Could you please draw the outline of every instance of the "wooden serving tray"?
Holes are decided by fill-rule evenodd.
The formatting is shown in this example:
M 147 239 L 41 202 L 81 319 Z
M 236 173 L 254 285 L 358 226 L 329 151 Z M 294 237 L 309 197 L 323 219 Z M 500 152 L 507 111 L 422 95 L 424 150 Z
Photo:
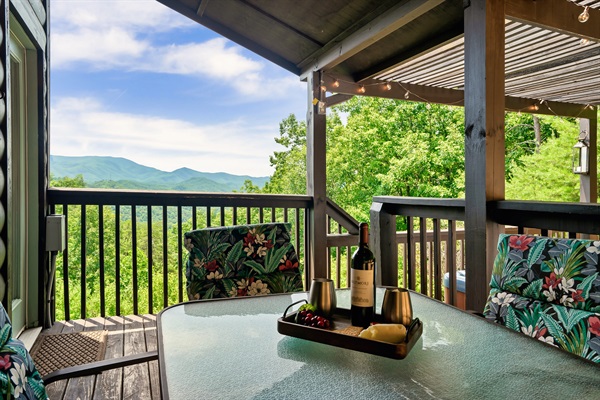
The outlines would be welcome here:
M 423 325 L 419 319 L 415 318 L 411 324 L 407 329 L 407 336 L 405 342 L 397 344 L 368 339 L 361 338 L 357 336 L 361 328 L 352 327 L 350 310 L 341 308 L 337 308 L 330 319 L 332 326 L 328 329 L 323 329 L 306 326 L 295 323 L 296 312 L 287 315 L 287 309 L 282 317 L 278 319 L 277 324 L 278 332 L 285 335 L 304 339 L 343 348 L 395 359 L 402 359 L 406 357 L 421 335 L 423 330 Z M 375 314 L 375 322 L 383 322 L 381 314 Z M 340 333 L 340 331 L 354 331 L 353 334 Z

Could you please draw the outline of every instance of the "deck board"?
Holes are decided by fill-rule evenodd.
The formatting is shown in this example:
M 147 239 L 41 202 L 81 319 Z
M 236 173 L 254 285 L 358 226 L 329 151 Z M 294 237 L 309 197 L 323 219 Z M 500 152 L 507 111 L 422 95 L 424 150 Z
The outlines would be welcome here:
M 86 399 L 95 400 L 146 399 L 160 399 L 160 381 L 157 361 L 122 368 L 114 369 L 97 375 L 55 382 L 47 386 L 47 392 L 50 400 Z M 58 321 L 49 329 L 42 333 L 66 333 L 82 331 L 100 330 L 104 329 L 109 331 L 107 341 L 105 359 L 116 358 L 121 356 L 146 352 L 157 348 L 156 325 L 156 315 L 131 316 L 100 318 L 91 318 L 84 320 Z

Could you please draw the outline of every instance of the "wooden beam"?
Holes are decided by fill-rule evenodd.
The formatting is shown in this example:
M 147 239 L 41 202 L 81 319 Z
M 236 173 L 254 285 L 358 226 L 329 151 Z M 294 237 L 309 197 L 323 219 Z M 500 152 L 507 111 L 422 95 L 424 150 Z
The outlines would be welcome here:
M 241 34 L 218 22 L 206 17 L 197 14 L 198 8 L 190 8 L 176 0 L 156 0 L 168 7 L 214 31 L 234 42 L 240 45 L 291 72 L 297 75 L 300 75 L 300 70 L 295 63 L 282 57 L 278 54 L 260 45 Z
M 335 94 L 326 98 L 326 106 L 329 107 L 335 106 L 335 105 L 343 103 L 354 97 L 354 95 L 344 94 Z
M 467 255 L 466 256 L 466 305 L 468 309 L 482 311 L 487 298 L 489 281 L 497 242 L 500 231 L 499 225 L 490 221 L 486 209 L 487 201 L 504 199 L 505 180 L 504 115 L 505 106 L 504 85 L 504 0 L 471 0 L 470 5 L 465 8 L 465 222 Z
M 200 3 L 197 8 L 196 14 L 201 17 L 202 17 L 207 7 L 210 0 L 200 0 Z
M 579 23 L 578 18 L 584 8 L 571 2 L 563 0 L 545 0 L 541 1 L 521 0 L 505 0 L 505 13 L 508 18 L 518 20 L 526 23 L 556 30 L 569 34 L 586 37 L 595 40 L 600 40 L 600 9 L 587 8 L 591 18 L 585 23 Z
M 361 84 L 349 81 L 347 77 L 337 79 L 331 75 L 324 75 L 323 80 L 328 91 L 342 95 L 378 97 L 458 106 L 464 106 L 464 91 L 459 89 L 451 89 L 421 85 L 391 82 L 391 89 L 387 91 L 386 82 L 372 79 L 364 81 L 365 93 L 358 93 Z M 568 117 L 594 118 L 596 114 L 596 107 L 578 104 L 546 101 L 541 104 L 539 99 L 534 99 L 505 96 L 505 110 L 510 111 L 546 115 L 554 115 Z M 333 86 L 336 79 L 339 86 Z M 408 90 L 409 98 L 404 98 Z
M 326 115 L 318 113 L 318 105 L 316 101 L 320 98 L 322 92 L 320 86 L 321 72 L 314 72 L 308 76 L 307 84 L 308 88 L 308 106 L 306 136 L 307 180 L 307 194 L 313 198 L 313 206 L 309 211 L 309 227 L 308 231 L 310 238 L 308 242 L 310 257 L 308 261 L 308 267 L 312 278 L 328 278 L 327 263 L 327 207 L 326 184 Z
M 351 57 L 385 37 L 434 8 L 443 2 L 443 0 L 409 0 L 411 1 L 401 3 L 375 18 L 366 25 L 341 41 L 324 53 L 312 60 L 308 66 L 301 66 L 302 70 L 301 75 L 302 79 L 313 71 L 330 69 Z

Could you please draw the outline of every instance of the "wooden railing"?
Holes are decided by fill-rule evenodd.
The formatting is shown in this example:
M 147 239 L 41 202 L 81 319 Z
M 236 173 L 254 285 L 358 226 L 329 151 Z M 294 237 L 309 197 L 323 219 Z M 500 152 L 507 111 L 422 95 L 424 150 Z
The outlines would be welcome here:
M 308 242 L 307 211 L 313 204 L 310 196 L 280 195 L 194 193 L 184 192 L 104 190 L 51 188 L 47 191 L 51 213 L 64 214 L 66 218 L 68 247 L 58 258 L 58 264 L 53 315 L 63 319 L 157 312 L 164 307 L 187 299 L 185 292 L 185 264 L 187 255 L 183 248 L 182 238 L 184 232 L 205 227 L 272 222 L 289 222 L 292 227 L 293 242 L 303 267 Z M 330 276 L 336 280 L 337 287 L 346 287 L 350 256 L 358 241 L 358 222 L 332 201 L 328 199 L 327 210 L 330 233 L 328 237 Z M 309 269 L 303 268 L 305 282 L 310 282 Z
M 464 199 L 430 199 L 380 196 L 374 197 L 371 212 L 371 227 L 372 231 L 371 244 L 380 266 L 378 276 L 379 284 L 406 287 L 455 305 L 457 296 L 456 271 L 465 269 L 465 237 L 463 227 L 465 208 Z M 526 233 L 557 237 L 588 237 L 597 238 L 600 231 L 600 205 L 594 204 L 517 201 L 497 201 L 488 203 L 487 212 L 491 221 L 505 226 L 505 233 Z M 443 279 L 445 273 L 449 274 L 447 296 L 444 296 Z M 407 228 L 407 232 L 396 232 L 400 217 Z
M 204 193 L 74 189 L 50 188 L 48 192 L 49 212 L 63 214 L 66 218 L 68 246 L 59 259 L 56 286 L 56 316 L 66 319 L 125 314 L 154 313 L 167 306 L 185 300 L 185 257 L 182 240 L 184 231 L 206 227 L 269 222 L 289 222 L 292 227 L 293 242 L 301 260 L 303 260 L 308 239 L 304 234 L 307 230 L 307 211 L 313 204 L 310 196 L 239 194 L 210 194 Z M 305 279 L 309 279 L 308 269 L 304 269 Z

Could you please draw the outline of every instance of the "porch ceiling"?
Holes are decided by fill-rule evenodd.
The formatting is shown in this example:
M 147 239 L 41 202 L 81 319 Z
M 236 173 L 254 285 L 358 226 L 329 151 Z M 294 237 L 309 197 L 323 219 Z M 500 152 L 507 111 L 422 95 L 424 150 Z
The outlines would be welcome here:
M 336 79 L 345 82 L 340 92 L 349 94 L 358 87 L 355 83 L 370 85 L 388 81 L 399 82 L 401 90 L 393 90 L 385 97 L 399 97 L 407 92 L 425 94 L 411 99 L 460 104 L 453 92 L 462 91 L 464 85 L 463 0 L 247 0 L 157 0 L 173 9 L 303 78 L 313 70 L 323 70 L 329 83 Z M 506 95 L 513 97 L 585 105 L 600 105 L 600 0 L 506 0 L 506 55 L 505 59 Z M 584 6 L 589 6 L 590 17 L 588 23 L 578 23 L 577 18 Z M 582 38 L 592 41 L 586 45 L 579 44 Z

